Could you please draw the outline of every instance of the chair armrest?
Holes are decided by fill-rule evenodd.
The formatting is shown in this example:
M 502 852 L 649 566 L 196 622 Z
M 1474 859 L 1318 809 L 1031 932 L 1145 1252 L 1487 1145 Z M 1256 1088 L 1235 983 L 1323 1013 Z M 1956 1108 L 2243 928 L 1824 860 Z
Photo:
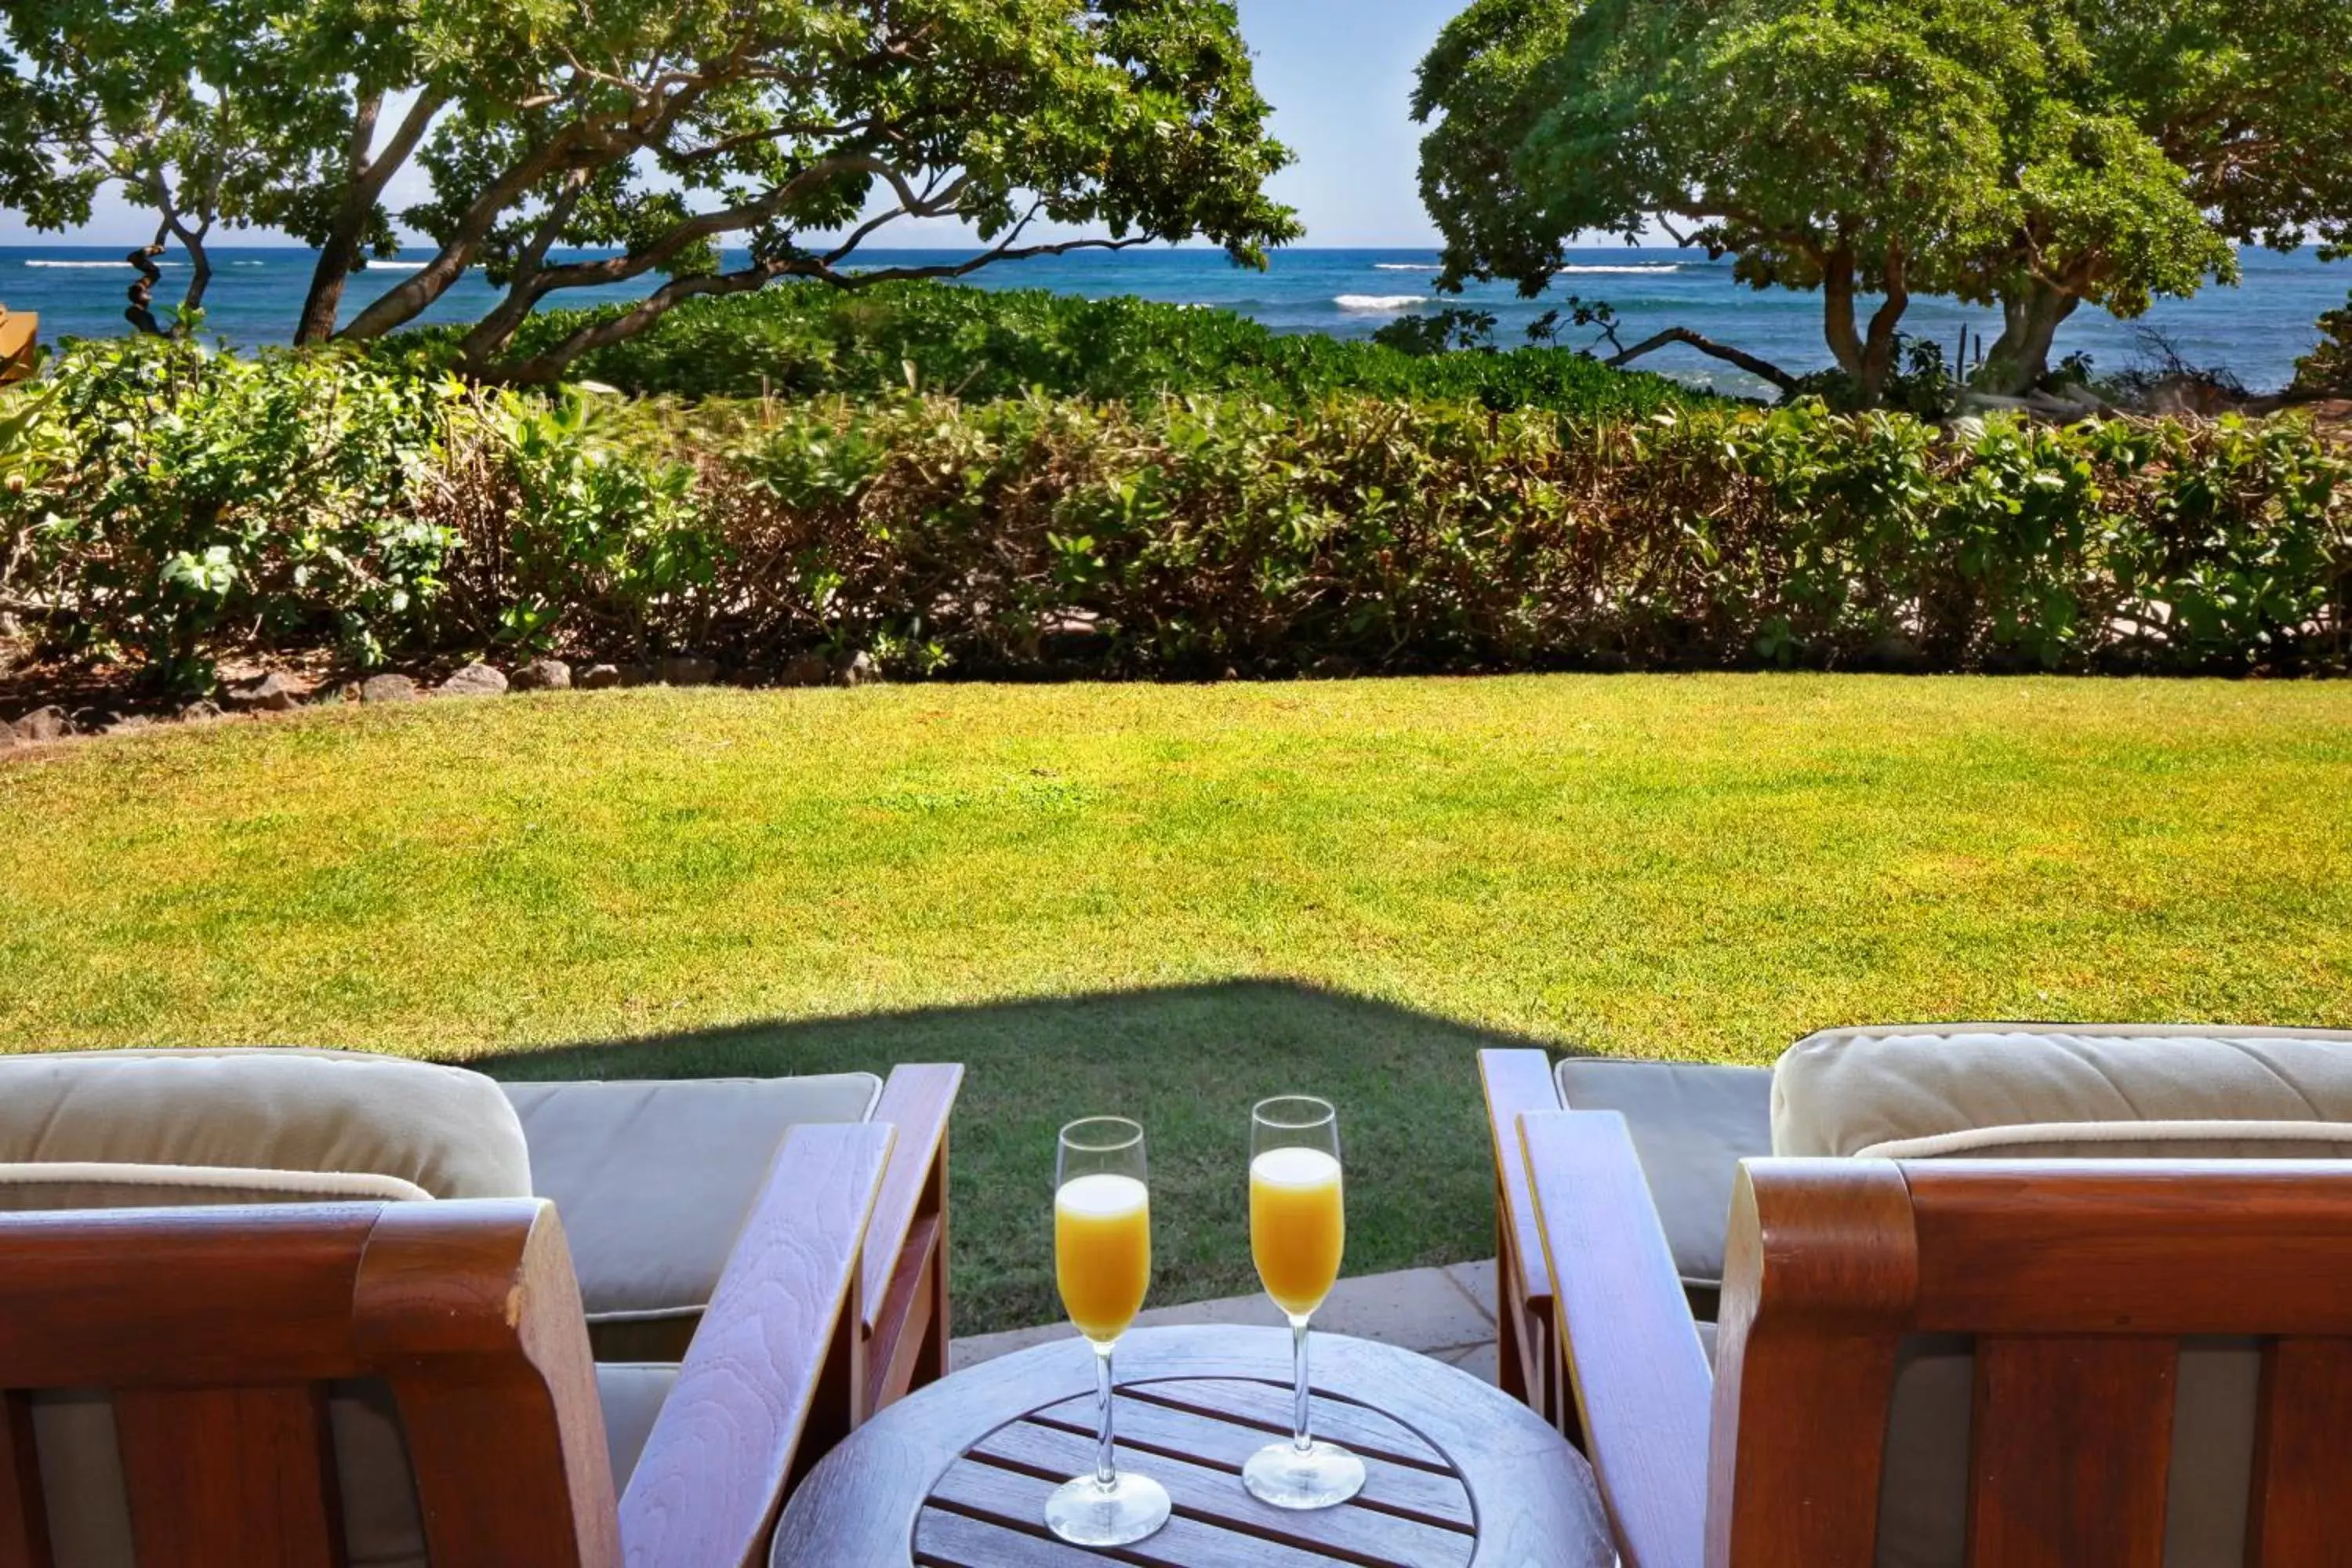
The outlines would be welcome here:
M 861 1256 L 895 1138 L 889 1126 L 871 1123 L 801 1125 L 788 1134 L 719 1281 L 620 1503 L 622 1542 L 628 1568 L 745 1568 L 761 1562 L 790 1485 L 852 1426 L 863 1382 L 860 1291 Z
M 1685 1293 L 1622 1117 L 1612 1111 L 1552 1111 L 1523 1116 L 1520 1131 L 1567 1367 L 1591 1463 L 1626 1568 L 1699 1568 L 1705 1543 L 1712 1381 Z
M 1477 1054 L 1497 1180 L 1497 1225 L 1502 1251 L 1497 1268 L 1517 1267 L 1520 1299 L 1538 1305 L 1551 1297 L 1551 1286 L 1525 1162 L 1520 1153 L 1519 1119 L 1525 1113 L 1559 1111 L 1560 1101 L 1547 1054 L 1538 1048 L 1483 1049 Z
M 909 1391 L 945 1374 L 950 1330 L 948 1289 L 949 1126 L 964 1068 L 955 1064 L 908 1064 L 893 1068 L 869 1121 L 894 1128 L 897 1139 L 869 1228 L 863 1263 L 863 1328 L 871 1350 L 860 1419 Z

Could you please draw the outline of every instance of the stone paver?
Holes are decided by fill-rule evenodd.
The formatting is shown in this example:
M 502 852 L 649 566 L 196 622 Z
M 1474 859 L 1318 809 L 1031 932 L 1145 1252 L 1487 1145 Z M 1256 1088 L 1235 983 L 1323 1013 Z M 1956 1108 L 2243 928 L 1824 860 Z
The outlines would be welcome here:
M 1490 1382 L 1495 1377 L 1494 1263 L 1489 1261 L 1356 1277 L 1340 1280 L 1313 1321 L 1318 1329 L 1390 1343 L 1443 1359 Z M 1255 1294 L 1146 1310 L 1136 1319 L 1139 1327 L 1215 1324 L 1280 1326 L 1284 1320 L 1265 1295 Z M 951 1363 L 959 1369 L 1037 1344 L 1074 1336 L 1066 1322 L 956 1340 Z
M 1445 1266 L 1444 1271 L 1448 1279 L 1469 1296 L 1478 1310 L 1491 1324 L 1496 1315 L 1496 1259 Z

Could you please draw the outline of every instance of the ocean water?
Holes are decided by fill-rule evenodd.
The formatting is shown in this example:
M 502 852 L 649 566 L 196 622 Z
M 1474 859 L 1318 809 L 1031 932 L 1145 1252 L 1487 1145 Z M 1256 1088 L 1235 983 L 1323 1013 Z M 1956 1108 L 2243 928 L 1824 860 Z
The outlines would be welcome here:
M 1096 298 L 1123 294 L 1234 310 L 1277 330 L 1362 338 L 1402 313 L 1443 307 L 1429 288 L 1438 266 L 1434 252 L 1412 249 L 1297 249 L 1276 253 L 1265 273 L 1235 267 L 1215 250 L 1174 247 L 1038 258 L 993 266 L 972 277 L 982 288 L 1038 287 Z M 1577 251 L 1543 297 L 1523 301 L 1509 285 L 1475 286 L 1459 300 L 1496 313 L 1498 342 L 1517 342 L 1527 322 L 1570 295 L 1609 301 L 1620 315 L 1620 338 L 1629 345 L 1666 326 L 1683 325 L 1801 373 L 1827 365 L 1817 295 L 1748 289 L 1734 281 L 1729 263 L 1675 249 L 1612 247 Z M 2324 264 L 2309 252 L 2286 255 L 2257 250 L 2245 253 L 2240 287 L 2210 287 L 2192 300 L 2162 301 L 2138 324 L 2085 309 L 2060 332 L 2058 353 L 2088 352 L 2099 364 L 2118 370 L 2140 358 L 2139 325 L 2166 332 L 2192 363 L 2227 368 L 2255 390 L 2282 387 L 2317 339 L 2316 319 L 2352 294 L 2352 263 Z M 45 337 L 121 333 L 124 291 L 136 276 L 115 247 L 0 247 L 0 306 L 41 312 Z M 310 278 L 311 254 L 297 247 L 222 247 L 215 249 L 215 275 L 206 304 L 208 331 L 242 348 L 286 341 Z M 1956 349 L 1963 323 L 1979 334 L 1998 331 L 1997 312 L 1934 298 L 1915 300 L 1905 319 L 1907 331 Z M 1679 345 L 1647 357 L 1644 366 L 1732 392 L 1765 391 L 1755 378 Z M 373 263 L 347 288 L 344 318 L 421 264 L 421 252 L 403 260 Z M 480 313 L 496 292 L 475 273 L 452 289 L 424 320 L 461 321 Z M 952 259 L 957 252 L 870 250 L 862 258 L 871 266 Z M 643 288 L 570 291 L 567 305 L 630 298 Z M 174 300 L 185 265 L 166 258 L 158 300 Z M 1592 332 L 1563 336 L 1581 347 Z

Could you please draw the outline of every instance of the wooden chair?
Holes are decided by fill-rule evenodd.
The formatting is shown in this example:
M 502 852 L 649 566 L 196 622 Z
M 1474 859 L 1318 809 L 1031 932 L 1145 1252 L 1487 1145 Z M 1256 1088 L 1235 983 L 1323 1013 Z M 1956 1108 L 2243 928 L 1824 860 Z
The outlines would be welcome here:
M 800 1128 L 785 1142 L 633 1474 L 616 1499 L 580 1295 L 553 1204 L 533 1198 L 38 1212 L 0 1215 L 0 1565 L 47 1568 L 53 1559 L 32 1394 L 96 1388 L 110 1394 L 138 1561 L 194 1568 L 324 1568 L 343 1561 L 341 1487 L 329 1434 L 328 1387 L 362 1380 L 387 1384 L 395 1402 L 431 1563 L 487 1568 L 723 1568 L 762 1562 L 785 1490 L 892 1379 L 866 1365 L 869 1280 L 891 1297 L 921 1298 L 937 1268 L 900 1250 L 868 1260 L 861 1241 L 884 1205 L 920 1214 L 927 1195 L 892 1164 L 892 1128 L 874 1123 Z
M 0 306 L 0 386 L 22 380 L 33 374 L 37 356 L 38 314 L 29 312 L 11 312 Z
M 2352 1562 L 2344 1501 L 2352 1479 L 2352 1170 L 2340 1161 L 1749 1160 L 1736 1185 L 1714 1368 L 1711 1373 L 1622 1120 L 1613 1113 L 1550 1111 L 1523 1115 L 1518 1132 L 1568 1387 L 1627 1568 L 1865 1568 L 1881 1560 L 1882 1475 L 1906 1336 L 1972 1335 L 1974 1363 L 1967 1438 L 1964 1558 L 1969 1568 L 2156 1568 L 2166 1561 L 2176 1383 L 2184 1337 L 2252 1336 L 2259 1366 L 2245 1508 L 2245 1563 L 2267 1568 Z

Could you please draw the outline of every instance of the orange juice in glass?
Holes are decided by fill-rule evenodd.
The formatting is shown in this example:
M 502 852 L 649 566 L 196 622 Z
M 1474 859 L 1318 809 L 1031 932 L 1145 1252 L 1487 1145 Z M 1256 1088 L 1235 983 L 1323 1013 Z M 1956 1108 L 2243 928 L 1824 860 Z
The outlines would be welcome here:
M 1293 1436 L 1253 1453 L 1243 1468 L 1244 1485 L 1256 1499 L 1280 1508 L 1309 1510 L 1335 1506 L 1355 1497 L 1366 1481 L 1362 1461 L 1343 1447 L 1311 1437 L 1307 1342 L 1309 1318 L 1328 1296 L 1338 1276 L 1345 1242 L 1344 1190 L 1335 1110 L 1328 1100 L 1292 1095 L 1262 1101 L 1252 1110 L 1250 1204 L 1253 1256 L 1265 1288 L 1293 1327 L 1295 1375 Z
M 1133 1176 L 1100 1171 L 1074 1177 L 1059 1186 L 1055 1202 L 1055 1247 L 1057 1287 L 1067 1315 L 1084 1337 L 1097 1343 L 1116 1342 L 1131 1322 L 1148 1291 L 1150 1266 L 1150 1232 L 1148 1186 Z
M 1256 1268 L 1268 1295 L 1287 1316 L 1307 1317 L 1318 1309 L 1336 1281 L 1344 1248 L 1345 1226 L 1341 1165 L 1334 1155 L 1316 1148 L 1284 1145 L 1255 1155 L 1251 1163 L 1250 1207 L 1252 1248 Z
M 1055 1535 L 1075 1544 L 1096 1548 L 1126 1545 L 1148 1537 L 1167 1522 L 1171 1504 L 1164 1488 L 1149 1478 L 1118 1471 L 1114 1460 L 1112 1353 L 1148 1293 L 1150 1269 L 1150 1221 L 1143 1129 L 1125 1118 L 1096 1117 L 1065 1126 L 1059 1138 L 1055 1215 L 1056 1283 L 1067 1315 L 1095 1352 L 1099 1405 L 1097 1458 L 1095 1472 L 1066 1481 L 1048 1497 L 1044 1519 Z

